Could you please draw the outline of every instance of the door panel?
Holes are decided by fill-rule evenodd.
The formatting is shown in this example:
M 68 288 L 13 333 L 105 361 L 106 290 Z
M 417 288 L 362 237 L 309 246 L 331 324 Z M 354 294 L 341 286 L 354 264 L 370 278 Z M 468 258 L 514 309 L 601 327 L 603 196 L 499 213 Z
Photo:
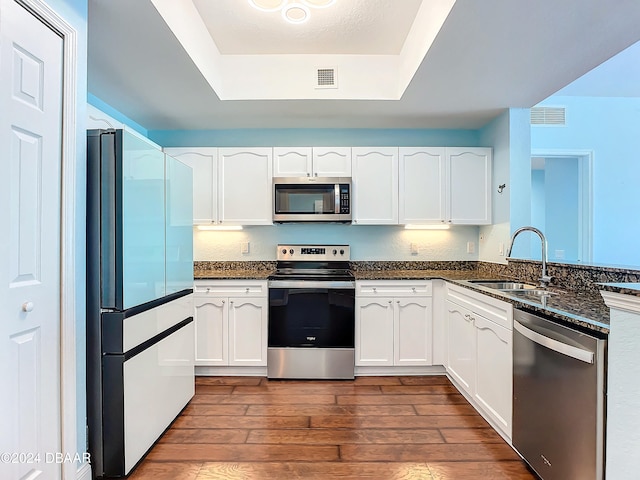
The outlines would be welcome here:
M 0 478 L 60 479 L 60 465 L 45 461 L 46 452 L 60 452 L 60 307 L 60 287 L 62 74 L 63 42 L 61 38 L 13 0 L 0 0 L 0 135 L 0 167 L 4 173 L 0 178 L 0 254 L 0 310 L 2 317 L 0 324 L 0 377 L 2 381 L 0 408 L 3 412 L 0 428 L 0 452 L 28 453 L 33 461 L 0 462 Z

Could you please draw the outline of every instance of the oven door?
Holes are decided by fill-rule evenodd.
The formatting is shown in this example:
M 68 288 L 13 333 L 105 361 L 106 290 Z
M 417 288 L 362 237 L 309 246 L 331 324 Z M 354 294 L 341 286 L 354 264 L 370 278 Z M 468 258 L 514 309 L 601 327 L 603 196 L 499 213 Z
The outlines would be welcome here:
M 269 312 L 268 347 L 325 348 L 354 348 L 355 328 L 355 287 L 353 281 L 298 281 L 274 280 L 269 282 Z

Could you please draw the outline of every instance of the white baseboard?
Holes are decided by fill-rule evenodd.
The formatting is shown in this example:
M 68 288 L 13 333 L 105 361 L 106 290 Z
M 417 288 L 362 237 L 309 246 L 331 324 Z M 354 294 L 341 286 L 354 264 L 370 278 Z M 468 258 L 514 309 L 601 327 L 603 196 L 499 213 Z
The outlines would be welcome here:
M 76 479 L 79 480 L 91 480 L 92 478 L 92 471 L 91 466 L 89 463 L 85 463 L 79 468 L 78 469 L 76 473 Z
M 408 376 L 431 375 L 442 375 L 446 373 L 446 371 L 444 367 L 440 365 L 436 365 L 432 366 L 355 366 L 355 376 Z

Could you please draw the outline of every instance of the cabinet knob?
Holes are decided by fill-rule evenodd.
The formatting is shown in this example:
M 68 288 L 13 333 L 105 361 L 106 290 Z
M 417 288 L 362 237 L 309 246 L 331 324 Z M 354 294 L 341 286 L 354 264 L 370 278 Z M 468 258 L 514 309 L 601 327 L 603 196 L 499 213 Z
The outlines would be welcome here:
M 32 311 L 34 307 L 34 303 L 30 301 L 28 301 L 23 303 L 21 308 L 23 312 L 27 312 L 27 313 Z
M 377 293 L 377 289 L 378 288 L 374 287 L 372 289 L 374 293 Z
M 225 304 L 225 300 L 222 300 L 222 304 Z
M 390 300 L 387 302 L 390 304 L 392 304 L 392 301 Z
M 412 292 L 415 293 L 416 293 L 416 288 L 414 287 L 412 287 Z
M 308 171 L 306 175 L 308 178 L 310 175 L 310 174 Z
M 247 293 L 251 292 L 250 291 L 250 289 L 248 286 L 245 291 Z
M 209 293 L 210 292 L 210 288 L 208 288 L 210 287 L 206 288 L 206 292 Z
M 234 301 L 230 301 L 230 304 L 233 305 L 234 303 Z
M 400 304 L 400 301 L 398 300 L 395 302 L 398 304 Z
M 318 175 L 317 171 L 315 174 L 315 177 L 319 176 Z

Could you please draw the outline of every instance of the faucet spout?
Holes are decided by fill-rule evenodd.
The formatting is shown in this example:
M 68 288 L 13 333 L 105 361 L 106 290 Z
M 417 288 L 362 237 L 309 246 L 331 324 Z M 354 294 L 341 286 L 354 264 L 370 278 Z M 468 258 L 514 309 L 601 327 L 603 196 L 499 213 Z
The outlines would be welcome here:
M 530 231 L 537 234 L 541 241 L 541 256 L 542 268 L 540 280 L 540 287 L 546 288 L 549 284 L 552 278 L 547 273 L 547 241 L 542 231 L 532 226 L 524 226 L 517 229 L 513 234 L 511 238 L 509 247 L 507 251 L 507 259 L 511 256 L 512 249 L 516 238 L 519 234 L 525 231 Z

